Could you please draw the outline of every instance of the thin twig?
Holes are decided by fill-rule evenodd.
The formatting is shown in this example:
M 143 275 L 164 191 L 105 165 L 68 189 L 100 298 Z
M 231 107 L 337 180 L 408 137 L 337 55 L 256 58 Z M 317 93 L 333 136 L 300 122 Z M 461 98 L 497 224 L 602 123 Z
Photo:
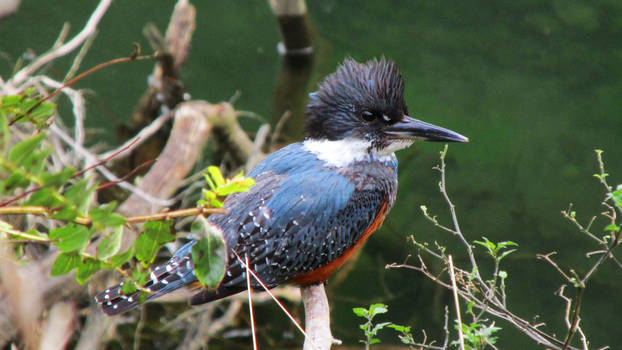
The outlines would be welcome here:
M 312 344 L 312 340 L 308 336 L 305 331 L 280 301 L 270 290 L 255 272 L 247 266 L 247 264 L 240 258 L 238 254 L 234 251 L 236 257 L 242 266 L 246 268 L 248 273 L 250 273 L 254 278 L 270 296 L 294 324 L 307 340 L 309 340 Z M 313 348 L 316 349 L 316 348 L 313 344 Z
M 245 264 L 244 264 L 246 271 L 246 276 L 248 296 L 249 310 L 250 317 L 251 329 L 253 344 L 253 349 L 256 350 L 258 349 L 256 335 L 253 306 L 252 301 L 252 296 L 251 277 L 249 265 L 248 255 L 245 255 Z
M 84 27 L 74 38 L 65 44 L 38 58 L 30 64 L 22 69 L 13 76 L 13 78 L 6 82 L 5 88 L 11 90 L 18 86 L 38 69 L 49 62 L 59 57 L 63 56 L 77 48 L 95 32 L 98 24 L 109 7 L 113 0 L 101 0 Z
M 131 154 L 131 151 L 146 141 L 154 134 L 176 114 L 174 110 L 166 113 L 160 116 L 134 136 L 116 149 L 107 152 L 100 155 L 101 158 L 108 158 L 111 154 L 115 154 L 116 160 L 122 159 Z
M 457 316 L 458 325 L 458 329 L 460 348 L 461 350 L 465 350 L 464 335 L 462 329 L 462 325 L 463 325 L 461 317 L 460 306 L 458 294 L 458 288 L 456 284 L 454 268 L 452 255 L 449 255 L 448 257 L 450 276 L 451 281 L 454 300 Z
M 484 286 L 486 285 L 479 274 L 479 268 L 476 261 L 470 244 L 461 232 L 456 212 L 455 207 L 448 194 L 446 187 L 446 166 L 445 159 L 448 149 L 448 145 L 445 143 L 444 150 L 440 152 L 441 156 L 440 157 L 441 163 L 439 170 L 441 177 L 441 181 L 439 185 L 440 191 L 450 210 L 451 217 L 454 227 L 455 234 L 461 241 L 466 249 L 472 266 L 473 272 L 480 283 Z
M 50 127 L 50 131 L 59 136 L 61 140 L 62 140 L 74 149 L 89 163 L 94 164 L 98 162 L 98 157 L 77 143 L 60 128 L 53 124 Z M 118 186 L 134 193 L 147 201 L 163 206 L 168 206 L 173 205 L 174 201 L 153 197 L 139 188 L 124 181 L 118 183 Z M 111 181 L 119 181 L 120 179 L 104 166 L 100 165 L 95 168 L 106 178 Z
M 115 157 L 119 153 L 123 152 L 124 148 L 122 148 L 111 154 L 102 160 L 90 166 L 80 170 L 73 174 L 72 178 L 83 174 L 94 168 L 104 164 L 109 160 Z M 0 207 L 4 207 L 10 204 L 15 202 L 24 197 L 43 188 L 43 186 L 37 186 L 30 189 L 2 203 L 0 203 Z M 131 172 L 123 178 L 118 181 L 114 182 L 116 184 L 120 182 L 129 175 L 133 172 Z M 129 147 L 132 145 L 130 144 L 124 147 Z
M 147 215 L 128 217 L 126 219 L 126 223 L 134 223 L 157 220 L 163 220 L 189 216 L 213 214 L 225 214 L 227 210 L 219 208 L 192 207 L 194 208 L 189 208 L 153 214 Z M 43 206 L 13 206 L 9 207 L 0 207 L 0 215 L 21 214 L 28 214 L 44 216 L 48 216 L 52 214 L 54 210 Z M 83 225 L 91 225 L 91 219 L 87 217 L 78 217 L 74 219 L 75 223 Z
M 156 161 L 155 159 L 151 159 L 151 160 L 146 161 L 141 164 L 133 169 L 128 173 L 126 174 L 117 181 L 114 181 L 102 184 L 97 187 L 96 191 L 100 191 L 104 189 L 115 185 L 121 182 L 125 181 L 131 177 L 136 173 L 142 169 L 151 165 Z
M 157 58 L 157 54 L 144 56 L 138 56 L 140 50 L 137 45 L 133 54 L 129 56 L 110 60 L 99 64 L 78 75 L 65 83 L 50 94 L 44 97 L 38 101 L 24 113 L 14 118 L 7 124 L 12 125 L 19 120 L 28 115 L 43 103 L 58 94 L 65 88 L 74 84 L 78 81 L 86 77 L 99 70 L 115 64 L 124 63 L 133 61 Z
M 140 345 L 142 334 L 143 329 L 146 323 L 146 308 L 141 306 L 140 310 L 140 314 L 138 322 L 135 329 L 133 346 L 133 350 L 138 350 L 140 349 Z

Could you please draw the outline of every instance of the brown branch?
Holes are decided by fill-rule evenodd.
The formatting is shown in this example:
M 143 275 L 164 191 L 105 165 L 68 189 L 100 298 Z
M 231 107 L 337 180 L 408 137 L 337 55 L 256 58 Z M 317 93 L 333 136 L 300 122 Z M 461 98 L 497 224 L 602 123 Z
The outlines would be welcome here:
M 177 190 L 182 181 L 190 172 L 198 160 L 207 140 L 212 127 L 202 109 L 196 107 L 197 105 L 208 104 L 204 102 L 187 102 L 179 105 L 175 112 L 173 127 L 166 145 L 158 157 L 156 162 L 151 168 L 148 173 L 144 175 L 140 183 L 139 188 L 153 197 L 160 198 L 170 198 Z M 158 210 L 162 207 L 135 193 L 130 196 L 119 208 L 119 212 L 125 215 L 144 215 Z
M 122 177 L 118 180 L 116 181 L 112 181 L 98 186 L 96 190 L 96 191 L 100 191 L 111 186 L 113 186 L 117 184 L 125 181 L 131 177 L 133 175 L 144 168 L 145 168 L 153 164 L 153 163 L 157 160 L 153 159 L 145 162 L 141 164 Z
M 131 223 L 135 223 L 148 221 L 153 220 L 163 220 L 182 217 L 191 216 L 211 214 L 224 214 L 226 213 L 225 209 L 219 208 L 212 208 L 196 207 L 194 208 L 190 208 L 171 211 L 154 214 L 139 216 L 131 217 L 127 218 L 126 222 Z
M 65 83 L 50 94 L 41 99 L 36 103 L 27 111 L 23 114 L 17 116 L 11 120 L 8 124 L 10 126 L 29 114 L 43 103 L 59 93 L 65 88 L 90 75 L 99 70 L 115 64 L 124 63 L 133 61 L 157 58 L 157 55 L 138 56 L 140 49 L 136 44 L 135 51 L 132 55 L 107 61 L 99 64 L 78 75 L 72 79 Z
M 193 207 L 195 208 L 190 208 L 164 212 L 154 214 L 129 217 L 125 218 L 127 223 L 135 223 L 153 220 L 163 220 L 182 217 L 191 216 L 213 214 L 224 214 L 226 213 L 225 209 L 219 208 L 215 208 Z M 0 208 L 0 214 L 4 215 L 19 214 L 24 215 L 28 214 L 44 216 L 48 216 L 53 213 L 53 209 L 41 206 L 14 206 L 12 207 L 4 207 Z M 91 219 L 87 217 L 77 217 L 74 221 L 75 223 L 83 225 L 91 225 Z
M 323 283 L 301 287 L 301 292 L 305 310 L 305 329 L 308 337 L 305 340 L 303 350 L 328 350 L 334 343 L 339 344 L 342 342 L 333 338 L 330 328 L 330 312 L 328 300 L 325 291 Z

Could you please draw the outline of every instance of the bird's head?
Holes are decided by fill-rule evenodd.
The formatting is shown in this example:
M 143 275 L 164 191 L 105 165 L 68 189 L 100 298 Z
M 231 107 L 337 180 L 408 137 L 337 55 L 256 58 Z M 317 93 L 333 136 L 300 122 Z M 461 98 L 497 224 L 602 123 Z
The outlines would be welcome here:
M 403 95 L 404 89 L 404 82 L 394 62 L 382 58 L 378 60 L 374 59 L 362 64 L 347 58 L 336 72 L 328 76 L 320 83 L 317 91 L 310 94 L 310 101 L 306 109 L 306 129 L 310 139 L 335 141 L 346 140 L 369 143 L 370 149 L 382 154 L 388 154 L 408 146 L 413 142 L 419 140 L 449 142 L 467 142 L 467 138 L 457 133 L 410 117 Z

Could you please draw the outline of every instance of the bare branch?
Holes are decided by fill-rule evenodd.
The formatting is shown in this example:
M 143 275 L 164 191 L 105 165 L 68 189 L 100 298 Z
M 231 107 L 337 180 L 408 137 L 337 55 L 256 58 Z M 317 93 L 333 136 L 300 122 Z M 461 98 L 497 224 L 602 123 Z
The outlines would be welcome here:
M 53 49 L 53 50 L 44 55 L 39 57 L 33 62 L 19 71 L 5 84 L 4 89 L 6 89 L 9 94 L 14 93 L 18 86 L 21 84 L 44 65 L 59 57 L 63 56 L 74 50 L 82 44 L 86 40 L 95 33 L 98 24 L 109 7 L 113 0 L 101 0 L 84 27 L 74 38 L 65 44 Z
M 454 304 L 456 309 L 456 315 L 458 323 L 458 329 L 460 349 L 465 350 L 464 335 L 462 329 L 462 325 L 463 325 L 461 317 L 460 306 L 458 295 L 458 288 L 456 284 L 455 274 L 454 269 L 453 260 L 450 254 L 448 257 L 450 276 L 451 281 L 454 300 Z

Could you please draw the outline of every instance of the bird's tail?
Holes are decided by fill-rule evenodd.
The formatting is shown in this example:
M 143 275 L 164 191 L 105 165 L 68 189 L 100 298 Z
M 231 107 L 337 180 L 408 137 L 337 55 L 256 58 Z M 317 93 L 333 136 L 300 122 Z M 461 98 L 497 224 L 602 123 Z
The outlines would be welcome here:
M 197 281 L 194 271 L 194 267 L 191 256 L 192 247 L 197 241 L 191 241 L 178 250 L 168 262 L 153 269 L 150 275 L 151 279 L 144 285 L 142 289 L 150 293 L 146 298 L 141 298 L 142 291 L 138 291 L 131 294 L 124 294 L 122 290 L 123 282 L 117 285 L 106 289 L 95 296 L 95 300 L 106 314 L 110 316 L 119 314 L 137 307 L 141 303 L 148 300 L 154 299 Z

